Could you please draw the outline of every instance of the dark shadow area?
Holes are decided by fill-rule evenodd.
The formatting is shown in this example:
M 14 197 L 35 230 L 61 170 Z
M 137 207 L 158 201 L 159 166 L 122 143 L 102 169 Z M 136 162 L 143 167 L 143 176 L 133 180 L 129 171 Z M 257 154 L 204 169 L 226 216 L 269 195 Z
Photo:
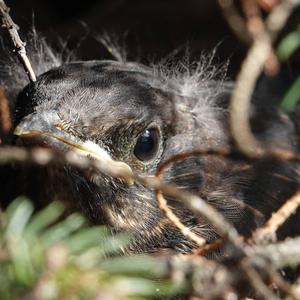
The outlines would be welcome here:
M 94 37 L 104 31 L 115 34 L 121 43 L 127 44 L 128 60 L 139 60 L 143 62 L 159 60 L 173 52 L 176 49 L 183 50 L 187 44 L 191 59 L 197 59 L 202 52 L 209 53 L 217 46 L 217 57 L 220 62 L 230 59 L 229 76 L 234 76 L 237 72 L 241 61 L 245 54 L 246 47 L 233 35 L 224 19 L 216 1 L 210 0 L 189 0 L 184 2 L 177 0 L 168 0 L 164 1 L 158 0 L 149 1 L 145 0 L 92 0 L 88 1 L 52 0 L 41 1 L 37 0 L 18 1 L 12 0 L 6 2 L 11 8 L 12 16 L 24 33 L 34 23 L 37 30 L 42 32 L 53 44 L 57 44 L 57 35 L 71 49 L 78 46 L 77 57 L 84 59 L 96 59 L 111 58 L 104 47 L 95 41 Z

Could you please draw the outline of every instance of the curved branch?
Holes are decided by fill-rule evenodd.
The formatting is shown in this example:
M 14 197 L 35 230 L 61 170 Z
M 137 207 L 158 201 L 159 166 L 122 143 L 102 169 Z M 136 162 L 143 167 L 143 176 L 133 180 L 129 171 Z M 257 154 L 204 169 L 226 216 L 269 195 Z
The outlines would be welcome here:
M 255 137 L 251 130 L 250 121 L 249 117 L 250 113 L 251 99 L 255 86 L 258 77 L 262 71 L 272 49 L 272 43 L 292 12 L 295 6 L 299 4 L 300 0 L 285 0 L 279 5 L 275 7 L 266 20 L 266 28 L 254 35 L 254 41 L 243 64 L 235 85 L 230 104 L 230 124 L 233 137 L 239 149 L 248 156 L 253 158 L 265 155 L 267 151 Z

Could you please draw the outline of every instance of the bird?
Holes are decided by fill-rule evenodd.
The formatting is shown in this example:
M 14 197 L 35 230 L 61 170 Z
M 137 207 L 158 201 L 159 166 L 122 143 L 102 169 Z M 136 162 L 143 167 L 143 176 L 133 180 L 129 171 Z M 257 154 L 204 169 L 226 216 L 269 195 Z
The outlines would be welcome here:
M 80 148 L 84 145 L 94 145 L 113 160 L 121 162 L 139 175 L 155 175 L 157 168 L 175 155 L 196 150 L 221 149 L 231 149 L 235 147 L 232 139 L 228 120 L 230 95 L 233 89 L 233 83 L 217 77 L 225 68 L 207 63 L 208 57 L 204 58 L 192 63 L 183 62 L 164 65 L 158 64 L 150 66 L 135 62 L 108 60 L 74 61 L 48 66 L 42 70 L 36 81 L 25 86 L 23 82 L 13 86 L 10 94 L 16 99 L 13 106 L 15 133 L 14 143 L 27 147 L 42 146 L 61 153 Z M 65 203 L 69 209 L 82 211 L 93 224 L 106 224 L 114 232 L 127 232 L 131 237 L 124 253 L 155 253 L 166 251 L 181 253 L 189 253 L 198 246 L 179 230 L 164 214 L 158 206 L 154 192 L 139 183 L 128 184 L 123 179 L 87 170 L 80 170 L 68 164 L 55 165 L 27 167 L 18 176 L 23 179 L 23 189 L 37 205 L 58 199 Z M 196 155 L 173 163 L 164 171 L 163 178 L 166 183 L 174 184 L 181 190 L 190 192 L 199 196 L 221 213 L 244 236 L 251 236 L 252 232 L 266 221 L 299 187 L 298 177 L 299 165 L 269 156 L 253 161 L 238 155 L 234 158 L 218 156 Z M 293 117 L 270 105 L 268 97 L 259 94 L 254 96 L 251 111 L 251 123 L 253 132 L 262 145 L 279 147 L 293 151 L 299 150 L 298 122 Z M 209 243 L 219 238 L 218 232 L 203 218 L 194 214 L 175 198 L 167 196 L 168 205 L 187 228 L 203 238 Z M 1 76 L 2 84 L 9 87 L 8 79 Z M 267 98 L 265 106 L 263 99 Z

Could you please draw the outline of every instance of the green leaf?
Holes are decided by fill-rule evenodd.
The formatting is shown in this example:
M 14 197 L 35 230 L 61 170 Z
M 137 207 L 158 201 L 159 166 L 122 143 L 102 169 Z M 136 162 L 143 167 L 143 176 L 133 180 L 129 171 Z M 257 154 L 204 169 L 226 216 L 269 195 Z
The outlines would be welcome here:
M 145 297 L 149 296 L 153 296 L 158 297 L 154 299 L 161 299 L 162 296 L 165 299 L 170 299 L 165 297 L 168 296 L 174 295 L 184 291 L 185 286 L 182 284 L 178 284 L 176 285 L 161 281 L 161 282 L 149 279 L 138 277 L 122 277 L 120 278 L 116 278 L 112 283 L 113 288 L 115 293 L 120 295 L 135 296 L 139 295 Z
M 120 249 L 128 245 L 130 239 L 127 233 L 118 233 L 118 234 L 112 235 L 104 239 L 102 239 L 99 248 L 101 252 L 102 250 L 103 255 L 107 255 L 106 256 L 115 254 L 121 251 L 120 250 Z
M 1 299 L 18 299 L 30 293 L 36 286 L 42 284 L 42 299 L 56 299 L 60 298 L 77 299 L 93 299 L 99 292 L 115 298 L 134 299 L 147 299 L 151 297 L 162 297 L 167 300 L 171 295 L 182 293 L 185 283 L 175 285 L 162 278 L 166 276 L 166 264 L 162 264 L 160 260 L 146 255 L 114 257 L 130 240 L 128 234 L 111 234 L 110 230 L 103 226 L 89 226 L 81 215 L 73 214 L 61 221 L 57 220 L 62 216 L 63 208 L 60 203 L 55 202 L 33 216 L 33 206 L 27 199 L 19 198 L 11 204 L 8 210 L 3 213 L 4 222 L 0 223 L 0 249 L 4 257 L 1 262 L 0 279 Z M 57 252 L 51 247 L 62 240 L 64 252 L 60 256 L 59 247 Z
M 298 77 L 294 83 L 292 85 L 284 97 L 284 98 L 280 105 L 281 109 L 287 112 L 289 112 L 293 111 L 293 110 L 299 101 L 300 99 L 300 77 Z
M 282 39 L 277 48 L 277 55 L 280 60 L 283 61 L 287 60 L 300 46 L 300 26 L 298 26 L 298 28 L 294 31 L 288 34 Z
M 69 238 L 65 241 L 65 242 L 68 247 L 72 252 L 73 253 L 79 253 L 87 249 L 97 245 L 99 248 L 101 235 L 103 236 L 103 234 L 104 228 L 99 226 L 95 227 L 82 229 L 78 232 L 74 234 Z
M 7 221 L 6 234 L 9 235 L 15 236 L 19 236 L 22 234 L 25 227 L 34 210 L 32 204 L 28 199 L 24 198 L 18 198 L 15 203 L 14 203 L 8 208 L 7 215 L 8 216 Z
M 54 223 L 62 214 L 64 210 L 64 207 L 62 203 L 58 202 L 54 201 L 56 202 L 53 202 L 33 217 L 27 227 L 26 230 L 25 234 L 29 236 L 35 235 L 39 233 L 41 231 L 47 228 L 49 225 Z
M 164 272 L 165 266 L 160 263 L 159 260 L 155 260 L 155 259 L 149 256 L 143 255 L 137 255 L 139 256 L 118 257 L 107 260 L 100 264 L 100 268 L 104 271 L 109 272 L 109 274 L 120 274 L 135 275 L 139 274 L 140 275 L 155 276 L 162 275 Z
M 49 247 L 55 243 L 63 240 L 67 238 L 74 232 L 81 228 L 85 223 L 85 220 L 81 215 L 77 214 L 72 214 L 63 221 L 53 226 L 44 232 L 41 237 L 42 241 L 43 244 L 47 247 Z

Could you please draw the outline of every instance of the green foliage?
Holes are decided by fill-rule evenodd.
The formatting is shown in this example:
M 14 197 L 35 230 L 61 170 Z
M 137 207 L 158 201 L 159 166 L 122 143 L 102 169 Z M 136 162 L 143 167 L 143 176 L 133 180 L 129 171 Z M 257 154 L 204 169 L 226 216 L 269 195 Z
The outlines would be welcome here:
M 277 48 L 277 55 L 279 60 L 283 62 L 287 60 L 299 49 L 300 45 L 300 24 L 296 29 L 288 34 L 282 39 Z M 281 109 L 287 112 L 291 112 L 296 106 L 300 99 L 300 77 L 298 77 L 292 85 L 284 97 L 280 105 Z
M 43 210 L 35 214 L 33 206 L 29 200 L 22 198 L 17 198 L 0 216 L 0 277 L 1 299 L 107 299 L 147 299 L 151 296 L 159 297 L 164 296 L 169 297 L 180 291 L 183 287 L 158 278 L 163 278 L 166 274 L 166 266 L 160 263 L 158 259 L 148 256 L 118 256 L 119 249 L 128 243 L 128 237 L 123 235 L 112 236 L 106 228 L 102 226 L 90 227 L 85 221 L 83 217 L 78 214 L 72 214 L 64 219 L 62 218 L 64 210 L 61 203 L 54 202 Z
M 300 99 L 300 77 L 298 77 L 289 89 L 287 93 L 285 95 L 280 105 L 281 109 L 282 109 L 287 112 L 289 112 L 293 111 L 293 110 L 299 101 Z
M 277 48 L 277 54 L 280 61 L 286 61 L 300 46 L 300 24 L 296 29 L 288 34 L 282 39 Z

